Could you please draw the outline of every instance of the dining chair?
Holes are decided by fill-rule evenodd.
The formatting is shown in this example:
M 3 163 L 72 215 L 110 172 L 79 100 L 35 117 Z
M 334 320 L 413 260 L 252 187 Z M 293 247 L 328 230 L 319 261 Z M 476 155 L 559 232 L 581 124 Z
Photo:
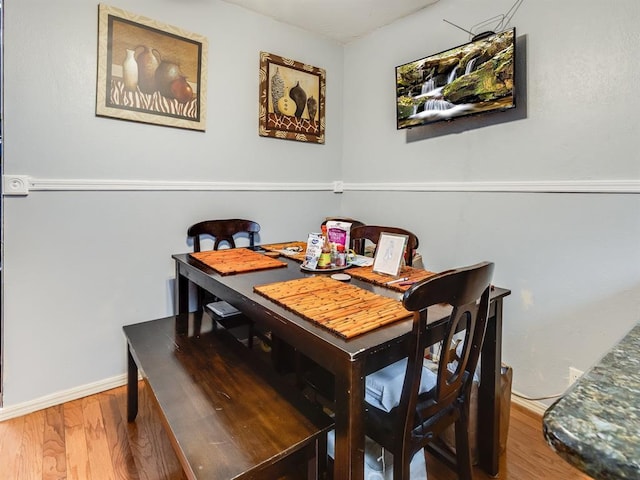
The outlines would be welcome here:
M 248 237 L 250 247 L 255 246 L 255 235 L 260 232 L 260 225 L 255 221 L 240 219 L 224 219 L 220 220 L 208 220 L 199 222 L 189 227 L 187 233 L 188 236 L 193 238 L 194 253 L 201 251 L 201 239 L 208 237 L 214 242 L 212 250 L 218 250 L 220 246 L 226 243 L 229 248 L 236 248 L 235 239 L 243 235 Z
M 457 472 L 458 479 L 472 480 L 472 472 L 469 442 L 469 414 L 471 387 L 483 341 L 488 314 L 489 300 L 494 263 L 485 262 L 474 265 L 447 271 L 412 286 L 404 295 L 403 304 L 406 309 L 413 312 L 413 322 L 407 350 L 408 356 L 365 377 L 365 431 L 367 436 L 393 454 L 394 480 L 409 480 L 409 465 L 414 454 L 425 447 Z M 451 424 L 455 425 L 456 456 L 437 447 L 438 435 Z M 442 348 L 435 372 L 425 366 L 425 351 L 437 341 L 441 341 Z M 428 308 L 451 308 L 448 320 L 428 324 Z M 450 348 L 459 339 L 460 348 Z
M 329 217 L 325 217 L 324 221 L 320 224 L 325 226 L 328 221 L 338 221 L 351 223 L 351 230 L 359 226 L 361 226 L 365 225 L 364 223 L 358 220 L 348 217 L 333 216 Z
M 249 247 L 255 247 L 255 236 L 260 230 L 260 226 L 256 221 L 241 219 L 217 219 L 198 222 L 190 226 L 187 231 L 187 236 L 193 239 L 193 246 L 194 252 L 200 252 L 205 241 L 210 241 L 212 245 L 212 250 L 216 250 L 225 245 L 229 248 L 236 248 L 236 240 L 245 237 L 249 240 Z M 223 327 L 229 329 L 244 326 L 248 327 L 248 347 L 253 349 L 253 338 L 257 334 L 266 345 L 271 342 L 266 333 L 257 332 L 252 321 L 226 302 L 222 302 L 215 298 L 205 298 L 202 289 L 197 289 L 198 307 L 203 309 Z M 220 312 L 229 312 L 223 316 Z
M 406 235 L 408 237 L 405 256 L 405 261 L 408 266 L 412 266 L 415 253 L 419 245 L 418 237 L 413 233 L 403 228 L 395 227 L 372 225 L 363 225 L 351 229 L 351 241 L 352 247 L 357 254 L 364 255 L 367 241 L 371 242 L 377 246 L 381 234 L 386 233 Z M 374 253 L 375 256 L 375 248 Z
M 328 221 L 338 221 L 347 222 L 351 223 L 350 232 L 350 238 L 355 227 L 365 226 L 365 223 L 355 219 L 348 217 L 344 217 L 336 216 L 334 217 L 326 217 L 324 221 L 320 224 L 325 226 Z M 354 242 L 350 241 L 350 248 L 353 248 L 355 251 Z

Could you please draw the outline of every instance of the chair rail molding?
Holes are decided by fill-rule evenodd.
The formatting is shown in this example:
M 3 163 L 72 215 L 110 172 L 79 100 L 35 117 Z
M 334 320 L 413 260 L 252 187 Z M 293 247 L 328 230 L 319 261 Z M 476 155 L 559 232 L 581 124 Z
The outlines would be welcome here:
M 344 182 L 344 191 L 399 191 L 408 192 L 412 191 L 419 192 L 491 192 L 506 193 L 510 192 L 521 193 L 640 193 L 640 180 L 572 180 L 562 181 L 553 180 L 549 181 L 457 181 L 394 183 L 389 182 L 379 183 L 354 183 Z
M 640 194 L 640 180 L 566 180 L 534 181 L 445 181 L 423 182 L 346 182 L 342 180 L 323 182 L 230 182 L 143 180 L 67 179 L 37 178 L 26 175 L 3 175 L 3 196 L 25 196 L 34 191 L 44 192 L 49 191 L 327 191 L 336 193 L 365 191 L 384 192 L 472 192 L 521 193 L 590 193 Z

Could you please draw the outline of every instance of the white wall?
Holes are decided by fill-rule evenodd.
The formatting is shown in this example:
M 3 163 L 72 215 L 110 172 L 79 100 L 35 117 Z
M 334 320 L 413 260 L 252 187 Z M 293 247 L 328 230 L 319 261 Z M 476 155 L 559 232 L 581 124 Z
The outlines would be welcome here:
M 34 191 L 29 196 L 4 198 L 4 404 L 7 408 L 125 373 L 122 325 L 171 313 L 172 253 L 190 250 L 183 233 L 190 224 L 205 217 L 245 216 L 261 222 L 263 242 L 297 238 L 316 228 L 321 217 L 341 212 L 368 222 L 404 226 L 419 234 L 426 266 L 436 270 L 489 258 L 497 263 L 496 283 L 513 289 L 505 310 L 504 359 L 515 368 L 514 388 L 533 397 L 564 390 L 570 365 L 585 369 L 640 318 L 640 216 L 637 97 L 636 93 L 639 8 L 635 0 L 619 0 L 614 9 L 605 2 L 531 1 L 524 4 L 513 21 L 526 51 L 521 63 L 527 85 L 516 116 L 503 123 L 485 117 L 402 132 L 395 131 L 394 66 L 468 41 L 465 34 L 443 22 L 443 18 L 467 27 L 510 8 L 511 0 L 446 0 L 345 47 L 215 0 L 126 0 L 114 5 L 209 37 L 208 131 L 202 133 L 95 117 L 97 4 L 78 1 L 5 0 L 4 174 L 26 174 L 43 181 L 76 179 L 87 191 Z M 257 136 L 258 52 L 264 50 L 327 69 L 327 132 L 323 147 Z M 409 191 L 453 181 L 461 190 L 478 182 L 580 181 L 587 194 Z M 257 191 L 93 191 L 91 181 L 155 180 L 157 187 L 175 181 L 229 182 L 241 189 L 254 184 Z M 635 194 L 595 194 L 588 191 L 593 180 L 627 181 Z M 347 189 L 341 196 L 330 192 L 331 181 L 343 178 Z M 425 182 L 425 186 L 406 188 L 406 182 Z M 284 185 L 281 192 L 269 190 L 275 183 Z
M 185 236 L 188 225 L 206 218 L 247 217 L 262 225 L 261 240 L 269 242 L 304 238 L 309 231 L 316 231 L 324 216 L 339 214 L 340 196 L 331 192 L 331 182 L 340 176 L 342 144 L 342 94 L 343 46 L 216 0 L 121 0 L 116 6 L 208 37 L 208 125 L 205 133 L 95 117 L 97 30 L 97 3 L 78 0 L 4 0 L 4 174 L 27 174 L 41 183 L 72 180 L 88 191 L 33 191 L 26 197 L 4 197 L 4 333 L 4 404 L 5 408 L 124 374 L 126 353 L 121 325 L 171 314 L 172 253 L 190 251 Z M 258 75 L 260 50 L 318 66 L 327 70 L 326 144 L 320 145 L 258 137 Z M 177 181 L 224 182 L 257 192 L 162 191 L 162 185 Z M 125 181 L 151 180 L 160 191 L 92 191 L 93 180 L 109 180 L 119 189 Z M 282 191 L 270 190 L 283 183 Z
M 567 387 L 569 365 L 585 370 L 640 319 L 640 223 L 639 100 L 636 87 L 640 66 L 636 60 L 639 41 L 640 4 L 634 0 L 622 0 L 614 5 L 595 1 L 526 1 L 513 18 L 518 40 L 518 85 L 520 92 L 517 111 L 400 131 L 395 130 L 394 67 L 469 41 L 469 35 L 444 22 L 443 18 L 466 28 L 510 9 L 513 0 L 445 0 L 345 47 L 343 178 L 346 190 L 342 204 L 344 213 L 369 223 L 393 224 L 413 230 L 419 237 L 426 267 L 437 270 L 487 259 L 496 262 L 495 283 L 513 290 L 505 303 L 503 359 L 514 367 L 514 389 L 534 398 L 562 392 Z M 628 181 L 630 194 L 601 194 L 596 181 Z M 588 193 L 528 193 L 557 187 L 554 181 Z M 494 192 L 502 187 L 516 192 Z M 483 181 L 491 186 L 483 192 Z

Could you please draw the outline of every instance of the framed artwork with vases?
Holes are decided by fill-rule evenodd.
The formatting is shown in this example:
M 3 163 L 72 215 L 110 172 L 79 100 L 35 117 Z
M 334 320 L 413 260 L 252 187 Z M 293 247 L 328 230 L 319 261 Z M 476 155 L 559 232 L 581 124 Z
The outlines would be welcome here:
M 98 44 L 98 62 L 96 104 L 96 115 L 126 120 L 194 130 L 205 131 L 206 122 L 207 68 L 208 43 L 206 37 L 104 4 L 99 4 Z
M 266 52 L 260 52 L 259 97 L 259 135 L 290 140 L 323 144 L 325 140 L 325 110 L 326 74 L 324 69 Z

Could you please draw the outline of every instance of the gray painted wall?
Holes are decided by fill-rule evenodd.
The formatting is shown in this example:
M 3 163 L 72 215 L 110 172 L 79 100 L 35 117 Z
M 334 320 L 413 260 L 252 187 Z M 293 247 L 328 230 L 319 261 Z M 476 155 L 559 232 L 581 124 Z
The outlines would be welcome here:
M 331 182 L 340 177 L 342 146 L 342 94 L 343 46 L 219 1 L 125 0 L 115 6 L 208 37 L 208 125 L 205 133 L 95 117 L 97 30 L 97 3 L 78 0 L 63 0 L 54 3 L 37 0 L 5 0 L 5 97 L 4 174 L 26 174 L 41 182 L 63 183 L 72 181 L 89 191 L 34 191 L 25 197 L 4 197 L 4 407 L 13 406 L 124 374 L 126 354 L 121 325 L 171 314 L 172 253 L 190 251 L 185 236 L 188 225 L 207 218 L 251 217 L 262 225 L 261 240 L 268 242 L 305 238 L 309 231 L 317 231 L 324 216 L 339 214 L 340 196 L 331 192 Z M 328 73 L 325 146 L 258 137 L 258 75 L 260 50 L 325 68 Z M 161 191 L 179 181 L 226 182 L 233 188 L 243 182 L 265 191 L 217 191 L 209 185 L 204 191 Z M 94 180 L 107 180 L 120 189 L 125 181 L 153 181 L 158 191 L 92 191 Z M 310 183 L 322 189 L 316 192 L 288 191 Z M 284 185 L 282 191 L 268 191 L 275 183 Z
M 512 0 L 487 1 L 444 0 L 410 17 L 392 24 L 345 48 L 343 177 L 346 185 L 374 184 L 371 192 L 357 191 L 344 193 L 342 211 L 366 222 L 390 223 L 412 229 L 419 237 L 426 266 L 436 270 L 486 259 L 496 261 L 495 282 L 514 291 L 505 303 L 503 359 L 514 367 L 513 389 L 533 398 L 561 393 L 567 386 L 569 365 L 585 371 L 640 319 L 640 199 L 639 190 L 640 102 L 636 89 L 640 66 L 635 59 L 640 41 L 640 3 L 634 0 L 616 1 L 615 6 L 599 1 L 525 1 L 512 20 L 517 36 L 518 110 L 396 132 L 393 67 L 469 41 L 468 35 L 444 22 L 443 18 L 466 28 L 509 10 Z M 567 193 L 528 193 L 528 182 L 539 182 L 535 189 L 554 188 L 556 183 L 589 185 L 592 180 L 635 182 L 635 194 Z M 482 182 L 497 182 L 508 188 L 524 182 L 514 193 L 481 192 L 411 192 L 412 184 L 421 182 L 482 189 Z M 387 191 L 391 183 L 399 192 Z
M 504 360 L 515 367 L 514 388 L 532 397 L 560 392 L 566 387 L 569 364 L 585 370 L 640 318 L 640 196 L 636 194 L 410 191 L 407 182 L 480 182 L 623 180 L 637 186 L 640 178 L 636 89 L 639 8 L 635 0 L 620 0 L 613 9 L 605 1 L 525 2 L 512 22 L 526 47 L 524 117 L 503 123 L 484 118 L 399 133 L 395 128 L 393 66 L 466 42 L 469 37 L 442 21 L 443 17 L 466 27 L 509 9 L 512 0 L 446 0 L 345 47 L 219 1 L 127 0 L 115 6 L 207 36 L 209 40 L 208 131 L 201 133 L 95 117 L 97 5 L 80 1 L 6 0 L 5 9 L 5 97 L 4 174 L 25 174 L 40 180 L 74 180 L 87 191 L 33 191 L 26 197 L 4 197 L 4 406 L 10 407 L 124 374 L 126 365 L 121 325 L 171 313 L 172 253 L 190 250 L 184 235 L 187 226 L 203 218 L 245 216 L 261 222 L 263 242 L 300 238 L 313 231 L 324 216 L 342 212 L 367 222 L 405 226 L 419 235 L 426 268 L 437 270 L 489 258 L 497 263 L 496 283 L 513 289 L 505 310 Z M 263 50 L 327 69 L 327 136 L 323 147 L 257 136 L 258 52 Z M 94 191 L 92 180 L 155 182 L 155 191 Z M 169 191 L 173 181 L 205 181 L 204 191 Z M 331 193 L 332 180 L 345 180 L 345 194 Z M 229 182 L 232 191 L 219 191 L 209 182 Z

